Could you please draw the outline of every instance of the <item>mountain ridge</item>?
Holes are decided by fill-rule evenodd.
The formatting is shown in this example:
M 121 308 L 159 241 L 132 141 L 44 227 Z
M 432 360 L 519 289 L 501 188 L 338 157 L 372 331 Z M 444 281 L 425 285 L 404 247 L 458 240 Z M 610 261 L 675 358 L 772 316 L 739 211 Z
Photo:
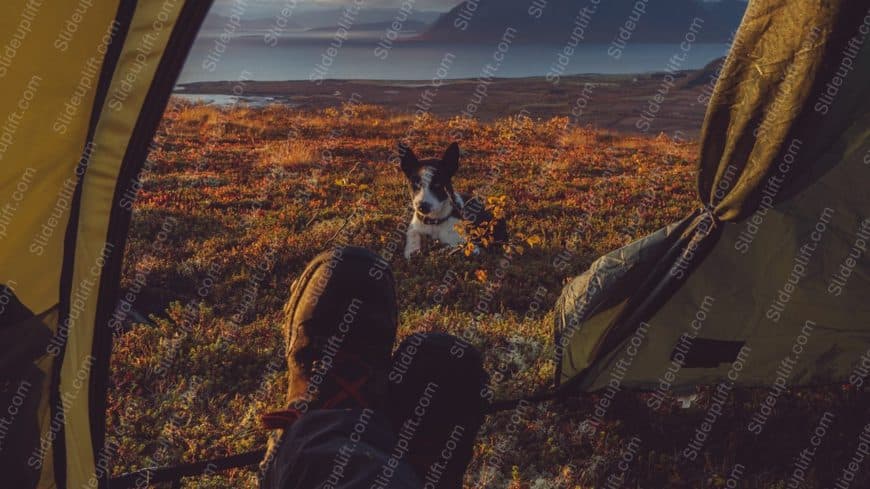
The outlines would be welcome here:
M 626 42 L 661 43 L 681 42 L 695 19 L 701 19 L 700 28 L 692 36 L 694 42 L 726 42 L 738 26 L 747 4 L 739 0 L 723 0 L 719 2 L 705 2 L 698 0 L 669 0 L 667 5 L 658 5 L 647 0 L 588 0 L 581 4 L 567 0 L 465 0 L 436 20 L 418 39 L 425 41 L 488 42 L 499 40 L 509 26 L 518 31 L 517 42 L 566 43 L 570 41 L 600 43 L 608 43 L 623 37 Z

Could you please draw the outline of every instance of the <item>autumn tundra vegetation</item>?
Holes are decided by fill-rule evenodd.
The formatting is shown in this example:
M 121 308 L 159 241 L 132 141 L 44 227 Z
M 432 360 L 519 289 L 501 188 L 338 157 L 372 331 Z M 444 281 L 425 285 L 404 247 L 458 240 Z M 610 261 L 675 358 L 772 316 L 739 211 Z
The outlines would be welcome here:
M 351 100 L 339 107 L 293 108 L 282 104 L 217 106 L 173 99 L 167 109 L 138 187 L 123 276 L 124 300 L 116 313 L 109 408 L 109 441 L 115 448 L 115 473 L 222 456 L 258 448 L 267 440 L 257 415 L 281 407 L 286 388 L 280 327 L 290 283 L 309 259 L 329 245 L 352 244 L 369 247 L 390 263 L 397 279 L 400 308 L 400 339 L 414 332 L 445 331 L 464 338 L 483 352 L 492 381 L 486 395 L 498 400 L 539 392 L 553 385 L 552 308 L 566 279 L 584 271 L 594 259 L 689 214 L 697 204 L 694 187 L 698 142 L 688 137 L 619 134 L 585 126 L 567 117 L 539 119 L 525 112 L 484 122 L 461 118 L 395 113 Z M 489 417 L 479 436 L 465 486 L 523 489 L 615 487 L 786 487 L 797 455 L 825 411 L 835 407 L 840 427 L 863 416 L 858 403 L 843 401 L 863 394 L 838 387 L 785 393 L 762 435 L 751 435 L 744 425 L 765 393 L 748 390 L 735 391 L 694 461 L 681 456 L 707 411 L 712 389 L 700 386 L 691 404 L 670 400 L 653 413 L 641 393 L 621 392 L 597 431 L 582 429 L 597 399 L 590 393 L 554 402 L 527 405 Z M 397 142 L 407 141 L 419 156 L 437 156 L 454 139 L 462 146 L 461 169 L 454 179 L 457 190 L 475 193 L 510 224 L 510 240 L 498 252 L 475 254 L 430 245 L 408 262 L 401 255 L 410 212 L 407 185 L 398 167 Z M 819 487 L 841 468 L 830 461 L 850 459 L 853 429 L 830 431 L 804 487 Z M 183 488 L 256 487 L 253 470 L 239 469 L 185 480 Z

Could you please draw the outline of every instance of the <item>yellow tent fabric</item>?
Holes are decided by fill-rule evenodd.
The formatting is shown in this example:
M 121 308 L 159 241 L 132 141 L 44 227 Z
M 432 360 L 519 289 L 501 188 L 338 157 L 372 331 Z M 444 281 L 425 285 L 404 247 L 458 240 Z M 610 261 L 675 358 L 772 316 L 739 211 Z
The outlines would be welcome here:
M 57 2 L 26 0 L 7 3 L 0 24 L 0 85 L 4 90 L 0 108 L 0 195 L 3 207 L 0 228 L 0 353 L 3 363 L 3 405 L 23 407 L 0 422 L 2 484 L 18 488 L 106 487 L 111 447 L 104 447 L 105 388 L 111 340 L 107 320 L 115 305 L 120 267 L 130 214 L 118 201 L 134 184 L 175 79 L 210 2 L 164 0 L 152 2 L 119 1 Z
M 870 233 L 870 195 L 865 191 L 870 169 L 870 48 L 870 7 L 864 1 L 794 2 L 783 0 L 751 0 L 712 97 L 703 128 L 698 182 L 699 210 L 682 222 L 602 258 L 565 287 L 556 308 L 557 384 L 585 390 L 636 388 L 655 390 L 663 396 L 700 383 L 767 386 L 846 382 L 870 352 L 870 272 L 865 253 Z
M 604 258 L 566 287 L 557 311 L 558 380 L 590 391 L 610 386 L 616 371 L 623 386 L 660 387 L 659 375 L 678 358 L 684 359 L 669 388 L 729 378 L 736 364 L 742 365 L 738 383 L 769 384 L 780 376 L 784 345 L 799 344 L 801 354 L 787 374 L 789 384 L 845 380 L 870 342 L 870 307 L 866 303 L 870 274 L 862 253 L 849 262 L 865 233 L 869 195 L 856 182 L 866 182 L 870 72 L 866 39 L 870 38 L 870 15 L 864 2 L 841 0 L 813 3 L 778 0 L 752 0 L 711 102 L 703 130 L 699 189 L 701 209 L 681 222 Z M 210 2 L 185 0 L 54 2 L 46 0 L 15 0 L 6 4 L 0 23 L 0 213 L 0 407 L 0 467 L 4 486 L 26 488 L 107 487 L 112 447 L 105 446 L 105 389 L 111 341 L 108 320 L 117 301 L 117 286 L 130 214 L 121 197 L 132 190 L 175 79 Z M 703 322 L 690 347 L 682 352 L 683 333 Z M 807 259 L 805 244 L 819 243 Z M 778 187 L 771 197 L 771 177 Z

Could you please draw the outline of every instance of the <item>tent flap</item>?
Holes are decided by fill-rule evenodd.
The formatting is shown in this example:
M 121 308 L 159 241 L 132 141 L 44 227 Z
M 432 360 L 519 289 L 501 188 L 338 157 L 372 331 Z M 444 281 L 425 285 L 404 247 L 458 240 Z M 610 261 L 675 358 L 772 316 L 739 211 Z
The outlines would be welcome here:
M 210 1 L 138 2 L 131 0 L 102 0 L 91 2 L 83 14 L 74 3 L 50 6 L 19 0 L 4 6 L 6 14 L 0 18 L 0 32 L 15 33 L 16 43 L 7 45 L 0 60 L 0 81 L 7 95 L 0 100 L 0 112 L 8 123 L 0 124 L 0 198 L 7 199 L 0 222 L 0 315 L 2 399 L 22 408 L 3 434 L 0 464 L 5 486 L 20 488 L 107 487 L 111 452 L 104 446 L 105 402 L 111 338 L 107 320 L 115 306 L 130 211 L 117 200 L 136 180 L 175 80 Z
M 619 386 L 670 392 L 701 383 L 713 384 L 727 379 L 735 384 L 765 386 L 777 381 L 792 385 L 844 382 L 870 346 L 870 307 L 865 299 L 870 291 L 870 269 L 863 254 L 870 234 L 870 196 L 857 182 L 868 181 L 867 155 L 870 150 L 870 56 L 862 41 L 870 32 L 870 12 L 862 2 L 836 1 L 810 5 L 782 0 L 752 0 L 710 101 L 702 132 L 698 181 L 699 203 L 704 209 L 677 239 L 663 230 L 602 258 L 564 289 L 556 310 L 557 382 L 585 390 L 601 390 L 617 377 Z M 683 254 L 663 251 L 663 242 L 684 250 Z M 685 250 L 696 248 L 689 267 L 685 267 Z M 609 262 L 627 263 L 628 268 L 606 267 Z

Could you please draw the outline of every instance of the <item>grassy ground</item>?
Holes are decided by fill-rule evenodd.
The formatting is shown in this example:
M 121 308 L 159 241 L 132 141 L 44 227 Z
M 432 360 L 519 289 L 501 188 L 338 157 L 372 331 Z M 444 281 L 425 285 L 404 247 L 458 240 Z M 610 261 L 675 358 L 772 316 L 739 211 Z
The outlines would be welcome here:
M 224 109 L 173 102 L 164 119 L 136 201 L 123 282 L 132 310 L 116 338 L 109 403 L 110 440 L 117 442 L 115 473 L 218 456 L 259 448 L 267 436 L 258 426 L 257 414 L 281 406 L 285 389 L 279 325 L 290 282 L 312 256 L 331 244 L 350 243 L 372 248 L 391 261 L 400 288 L 400 337 L 419 331 L 445 331 L 468 338 L 484 352 L 497 397 L 510 397 L 546 389 L 553 376 L 550 310 L 565 279 L 583 271 L 595 258 L 688 214 L 695 204 L 693 167 L 697 146 L 692 142 L 625 136 L 571 126 L 569 119 L 532 120 L 511 116 L 483 124 L 466 120 L 392 115 L 375 106 L 353 105 L 315 111 L 280 107 Z M 626 487 L 724 487 L 737 462 L 745 459 L 739 487 L 784 487 L 793 460 L 824 409 L 837 409 L 839 424 L 866 415 L 850 400 L 857 394 L 833 390 L 789 393 L 779 406 L 788 406 L 765 431 L 771 435 L 760 440 L 736 433 L 759 396 L 740 391 L 712 434 L 704 456 L 693 462 L 676 459 L 705 413 L 706 392 L 700 388 L 699 404 L 652 418 L 637 394 L 621 397 L 600 432 L 591 436 L 579 430 L 595 400 L 592 396 L 491 416 L 481 433 L 465 485 L 514 488 L 603 487 L 630 443 L 631 434 L 641 432 L 645 445 L 634 449 Z M 433 247 L 408 263 L 401 256 L 408 201 L 405 183 L 393 158 L 397 141 L 407 139 L 420 157 L 437 156 L 459 133 L 463 152 L 456 188 L 487 197 L 509 218 L 512 238 L 508 254 L 466 257 Z M 860 423 L 825 438 L 832 462 L 819 464 L 809 477 L 812 488 L 829 479 L 851 452 Z M 185 487 L 255 487 L 251 471 L 239 470 L 185 481 Z M 506 275 L 495 280 L 500 266 Z

